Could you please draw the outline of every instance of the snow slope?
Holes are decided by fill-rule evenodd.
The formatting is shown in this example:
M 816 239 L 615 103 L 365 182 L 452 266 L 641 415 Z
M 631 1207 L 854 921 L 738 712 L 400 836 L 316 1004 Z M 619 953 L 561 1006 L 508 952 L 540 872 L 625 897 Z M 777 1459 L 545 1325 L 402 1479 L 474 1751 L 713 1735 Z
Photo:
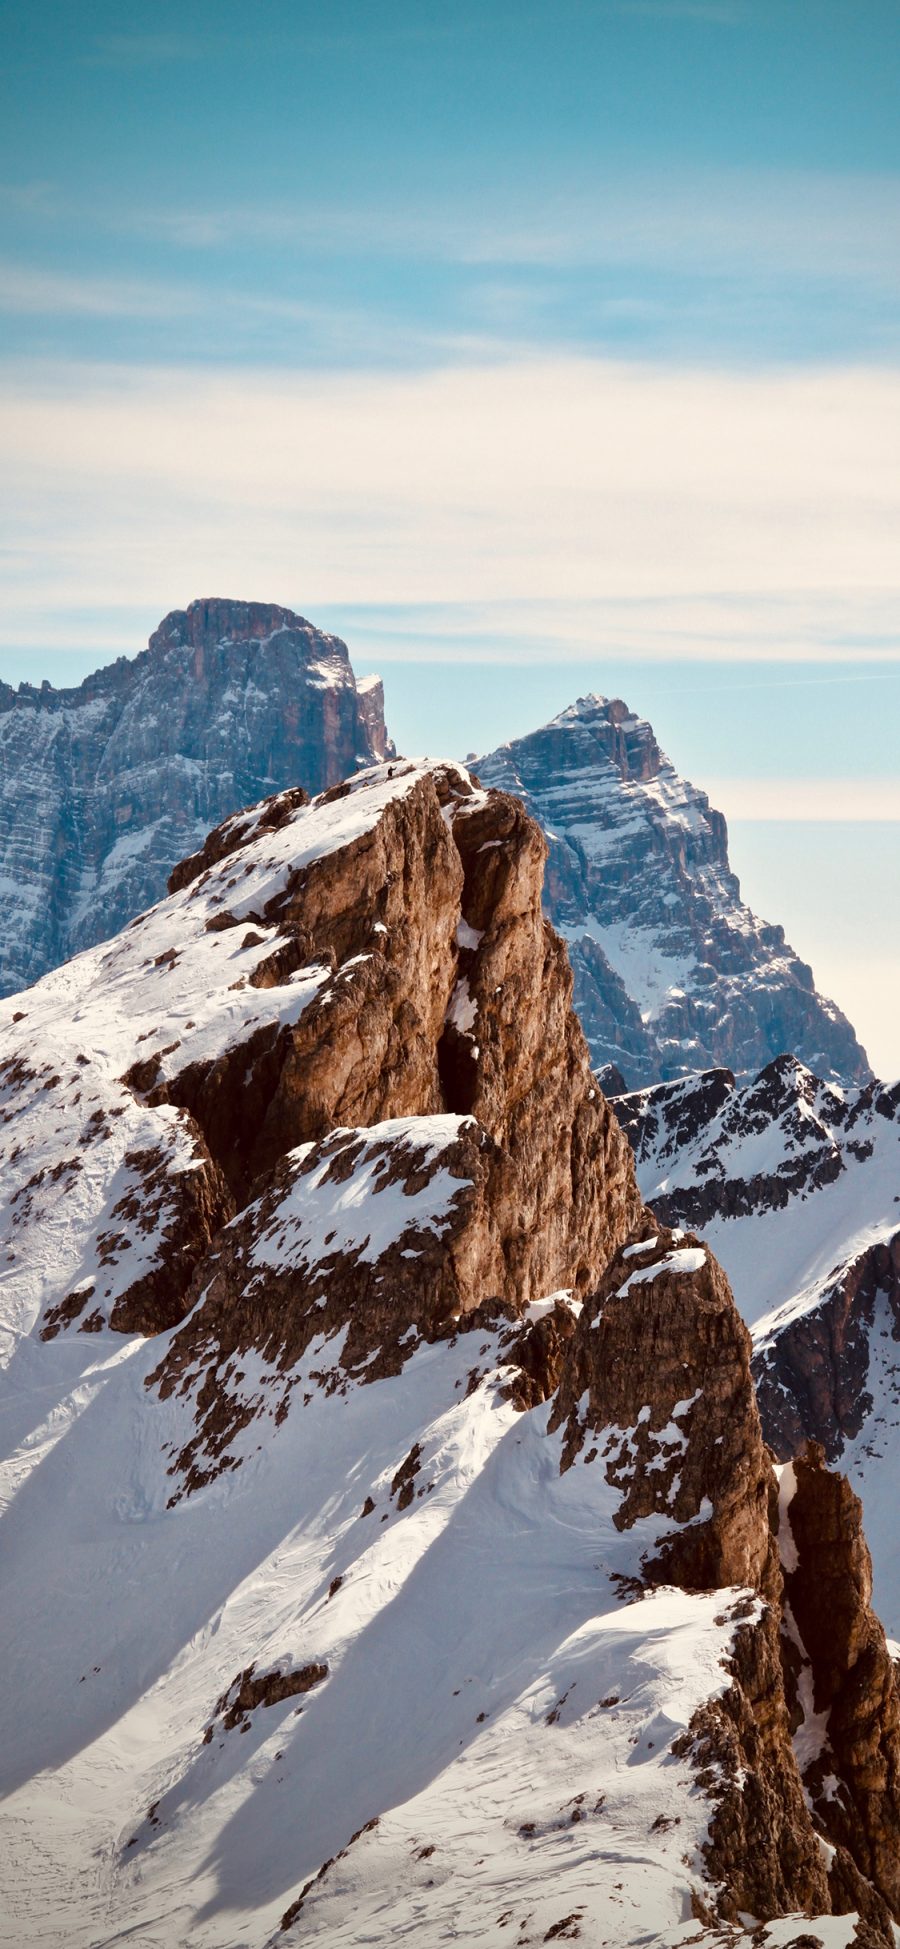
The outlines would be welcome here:
M 306 1412 L 252 1440 L 243 1470 L 170 1510 L 161 1446 L 167 1415 L 142 1385 L 159 1347 L 102 1335 L 81 1367 L 65 1343 L 44 1348 L 44 1382 L 30 1397 L 28 1463 L 4 1508 L 6 1701 L 15 1705 L 16 1743 L 3 1743 L 4 1904 L 15 1943 L 99 1944 L 134 1936 L 149 1947 L 265 1944 L 309 1878 L 348 1848 L 306 1898 L 296 1940 L 385 1941 L 427 1925 L 424 1940 L 495 1941 L 505 1911 L 515 1940 L 538 1943 L 568 1913 L 615 1942 L 682 1941 L 709 1811 L 694 1775 L 668 1748 L 704 1699 L 724 1689 L 728 1598 L 661 1592 L 621 1606 L 609 1577 L 635 1570 L 642 1534 L 614 1529 L 614 1494 L 584 1467 L 559 1477 L 559 1439 L 545 1434 L 546 1409 L 519 1417 L 499 1390 L 493 1343 L 479 1340 L 481 1385 L 465 1392 L 472 1351 L 462 1342 L 417 1351 L 399 1378 L 329 1396 L 313 1383 Z M 253 1658 L 259 1666 L 328 1664 L 328 1679 L 302 1699 L 256 1710 L 246 1733 L 214 1723 L 215 1702 Z M 415 1442 L 421 1450 L 418 1494 L 402 1512 L 390 1484 Z M 379 1827 L 350 1842 L 377 1815 Z

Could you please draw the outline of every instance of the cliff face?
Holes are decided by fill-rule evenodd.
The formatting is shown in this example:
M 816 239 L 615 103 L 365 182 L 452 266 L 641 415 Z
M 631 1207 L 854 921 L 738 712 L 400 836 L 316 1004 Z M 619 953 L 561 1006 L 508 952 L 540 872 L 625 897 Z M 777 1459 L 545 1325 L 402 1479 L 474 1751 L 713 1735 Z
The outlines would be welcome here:
M 863 1913 L 869 1945 L 892 1949 L 897 1818 L 894 1672 L 870 1610 L 857 1507 L 837 1477 L 784 1505 L 760 1433 L 745 1332 L 721 1270 L 699 1239 L 663 1229 L 640 1204 L 629 1147 L 592 1074 L 563 946 L 540 912 L 544 841 L 522 806 L 452 766 L 394 762 L 368 769 L 313 799 L 295 787 L 229 819 L 172 873 L 172 891 L 155 908 L 0 1007 L 0 1532 L 4 1555 L 0 1792 L 15 1846 L 0 1851 L 0 1886 L 19 1941 L 183 1940 L 203 1949 L 398 1938 L 640 1943 L 758 1939 L 758 1923 Z M 827 1591 L 846 1574 L 841 1630 L 824 1652 L 812 1628 L 820 1534 Z M 811 1771 L 810 1711 L 828 1728 L 827 1773 Z
M 575 1000 L 598 1070 L 613 1064 L 631 1090 L 718 1064 L 749 1075 L 783 1051 L 791 1050 L 824 1076 L 860 1082 L 871 1072 L 847 1018 L 816 991 L 811 970 L 786 943 L 782 928 L 761 921 L 741 902 L 739 883 L 729 867 L 726 822 L 700 790 L 678 776 L 647 724 L 621 702 L 588 695 L 541 729 L 475 761 L 484 782 L 521 795 L 549 838 L 545 910 L 569 945 L 575 977 Z
M 698 1712 L 672 1749 L 691 1758 L 715 1805 L 704 1852 L 711 1887 L 695 1901 L 695 1914 L 710 1923 L 785 1912 L 859 1913 L 873 1939 L 889 1943 L 900 1906 L 900 1684 L 880 1623 L 871 1610 L 872 1579 L 859 1502 L 844 1477 L 827 1471 L 822 1450 L 812 1444 L 776 1478 L 765 1450 L 750 1372 L 751 1339 L 740 1321 L 721 1269 L 697 1238 L 645 1224 L 615 1258 L 583 1310 L 567 1349 L 550 1424 L 564 1426 L 563 1468 L 596 1465 L 618 1497 L 614 1526 L 641 1536 L 640 1577 L 690 1590 L 742 1586 L 756 1595 L 735 1605 L 728 1688 Z
M 11 889 L 0 952 L 0 994 L 22 988 L 81 948 L 108 937 L 163 894 L 169 871 L 221 818 L 264 794 L 298 782 L 314 793 L 387 754 L 382 693 L 376 679 L 358 691 L 345 645 L 282 607 L 208 599 L 165 617 L 141 656 L 120 660 L 72 690 L 0 686 L 0 873 Z

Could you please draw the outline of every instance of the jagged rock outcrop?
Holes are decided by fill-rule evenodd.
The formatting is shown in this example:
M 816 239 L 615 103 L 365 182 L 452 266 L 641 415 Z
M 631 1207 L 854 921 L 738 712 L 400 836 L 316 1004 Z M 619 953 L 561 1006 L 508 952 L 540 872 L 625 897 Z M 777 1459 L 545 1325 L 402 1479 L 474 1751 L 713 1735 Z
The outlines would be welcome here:
M 554 1415 L 568 1420 L 565 1456 L 570 1460 L 590 1432 L 597 1440 L 606 1478 L 623 1492 L 617 1520 L 624 1528 L 655 1514 L 678 1530 L 646 1567 L 650 1576 L 688 1588 L 762 1587 L 769 1551 L 768 1498 L 770 1478 L 750 1376 L 750 1337 L 739 1318 L 724 1273 L 694 1236 L 659 1230 L 621 1248 L 579 1321 L 564 1368 Z
M 841 1010 L 817 993 L 811 970 L 786 943 L 782 928 L 759 921 L 741 901 L 739 883 L 729 866 L 726 822 L 702 792 L 678 776 L 647 723 L 621 702 L 591 695 L 583 698 L 545 726 L 474 762 L 484 782 L 519 794 L 547 834 L 550 849 L 545 895 L 547 913 L 569 944 L 575 976 L 575 1001 L 598 1069 L 614 1064 L 633 1089 L 718 1064 L 748 1075 L 788 1049 L 827 1077 L 860 1082 L 871 1074 L 863 1051 Z
M 450 1334 L 462 1317 L 491 1300 L 506 1299 L 513 1319 L 518 1309 L 518 1287 L 507 1266 L 510 1221 L 515 1215 L 516 1174 L 509 1157 L 473 1119 L 440 1114 L 377 1123 L 367 1129 L 341 1129 L 289 1152 L 266 1190 L 220 1235 L 214 1259 L 197 1268 L 190 1297 L 200 1300 L 150 1379 L 165 1399 L 176 1390 L 197 1396 L 196 1422 L 175 1461 L 189 1491 L 212 1479 L 235 1436 L 259 1410 L 259 1394 L 249 1398 L 234 1378 L 251 1354 L 264 1362 L 263 1397 L 277 1420 L 284 1417 L 300 1378 L 300 1363 L 310 1346 L 343 1335 L 339 1359 L 321 1378 L 332 1390 L 350 1377 L 371 1383 L 399 1370 L 423 1339 Z
M 572 1008 L 566 951 L 540 912 L 544 841 L 518 802 L 478 789 L 461 769 L 396 763 L 369 772 L 308 802 L 296 789 L 231 819 L 172 875 L 172 894 L 112 944 L 31 991 L 27 1011 L 7 1007 L 7 1193 L 11 1260 L 42 1294 L 65 1285 L 44 1312 L 42 1331 L 50 1338 L 72 1324 L 153 1333 L 191 1316 L 158 1365 L 159 1388 L 196 1400 L 197 1425 L 184 1436 L 180 1464 L 195 1487 L 261 1405 L 285 1413 L 296 1363 L 315 1337 L 347 1329 L 341 1360 L 346 1373 L 395 1371 L 421 1334 L 448 1332 L 454 1319 L 492 1302 L 516 1316 L 549 1292 L 586 1292 L 641 1211 L 629 1148 L 592 1078 L 586 1045 Z M 58 1182 L 25 1137 L 38 1124 L 49 1153 L 90 1161 L 89 1194 L 75 1204 L 52 1267 L 26 1266 L 32 1227 L 47 1220 Z M 233 1375 L 250 1350 L 267 1370 L 250 1403 Z M 71 1047 L 59 1038 L 60 996 L 71 1009 Z M 359 1199 L 366 1219 L 361 1233 L 349 1219 Z
M 767 1441 L 780 1461 L 790 1460 L 809 1441 L 820 1443 L 830 1460 L 837 1460 L 865 1427 L 874 1407 L 869 1373 L 877 1332 L 884 1338 L 882 1318 L 889 1323 L 892 1342 L 900 1341 L 900 1229 L 891 1237 L 874 1241 L 801 1304 L 793 1303 L 760 1323 L 754 1353 L 754 1373 Z
M 568 1348 L 551 1423 L 566 1428 L 561 1466 L 596 1462 L 619 1497 L 615 1526 L 642 1533 L 641 1576 L 691 1589 L 739 1585 L 758 1594 L 737 1602 L 727 1688 L 699 1712 L 673 1750 L 690 1756 L 715 1804 L 705 1856 L 714 1894 L 697 1914 L 710 1923 L 799 1911 L 863 1913 L 873 1941 L 892 1942 L 892 1919 L 900 1913 L 900 1691 L 881 1625 L 871 1612 L 871 1565 L 862 1532 L 860 1504 L 844 1479 L 825 1470 L 822 1449 L 811 1449 L 783 1475 L 780 1496 L 763 1442 L 750 1372 L 750 1342 L 720 1267 L 695 1237 L 645 1227 L 617 1255 L 582 1312 Z M 832 1854 L 823 1857 L 816 1835 L 826 1838 Z
M 151 1090 L 149 1100 L 188 1107 L 237 1196 L 285 1157 L 274 1184 L 230 1231 L 211 1280 L 205 1266 L 194 1272 L 193 1296 L 205 1295 L 158 1371 L 162 1392 L 201 1386 L 215 1398 L 214 1427 L 204 1422 L 201 1444 L 220 1454 L 226 1434 L 229 1365 L 251 1345 L 284 1374 L 318 1332 L 348 1326 L 342 1359 L 350 1372 L 373 1361 L 371 1378 L 400 1361 L 411 1330 L 438 1331 L 491 1298 L 521 1309 L 559 1287 L 584 1292 L 640 1211 L 627 1147 L 591 1076 L 587 1049 L 570 1007 L 571 983 L 564 949 L 540 913 L 543 842 L 517 802 L 475 790 L 464 773 L 446 768 L 414 773 L 365 832 L 296 868 L 260 913 L 297 952 L 289 960 L 317 964 L 328 953 L 328 975 L 296 1024 L 264 1049 L 241 1045 L 209 1067 L 194 1064 Z M 357 1177 L 370 1192 L 366 1222 L 383 1196 L 385 1230 L 379 1250 L 338 1223 L 344 1194 L 330 1190 Z M 184 896 L 210 902 L 210 883 L 201 872 Z M 193 1436 L 183 1462 L 194 1470 L 199 1437 Z M 319 817 L 344 801 L 326 793 Z M 319 1221 L 312 1192 L 335 1220 Z M 245 1112 L 248 1089 L 257 1109 L 249 1124 Z M 304 812 L 294 815 L 302 839 Z
M 896 1920 L 900 1914 L 900 1684 L 881 1624 L 871 1610 L 872 1567 L 862 1528 L 862 1507 L 845 1478 L 825 1468 L 822 1448 L 813 1443 L 785 1469 L 782 1479 L 779 1535 L 785 1587 L 785 1633 L 799 1661 L 794 1664 L 795 1732 L 805 1784 L 821 1832 L 839 1852 L 834 1879 L 847 1885 L 851 1896 L 858 1891 L 857 1876 L 870 1885 L 881 1904 L 865 1903 L 870 1919 L 882 1919 L 889 1940 L 887 1909 Z
M 378 679 L 356 685 L 345 644 L 278 605 L 216 599 L 197 601 L 165 618 L 140 656 L 120 659 L 71 689 L 0 684 L 0 865 L 6 883 L 17 890 L 5 913 L 0 958 L 0 994 L 13 993 L 86 946 L 108 937 L 161 896 L 171 867 L 198 844 L 207 830 L 239 807 L 296 782 L 316 793 L 359 767 L 390 756 Z
M 845 1172 L 865 1163 L 886 1134 L 884 1125 L 900 1125 L 900 1084 L 890 1089 L 875 1080 L 852 1092 L 825 1083 L 795 1056 L 782 1054 L 741 1087 L 728 1069 L 718 1069 L 616 1097 L 616 1115 L 634 1150 L 643 1193 L 663 1222 L 707 1227 L 714 1219 L 737 1219 L 783 1209 L 835 1182 Z
M 720 1697 L 700 1709 L 677 1751 L 690 1755 L 699 1779 L 715 1804 L 703 1856 L 715 1892 L 709 1904 L 697 1903 L 698 1920 L 735 1923 L 746 1914 L 768 1918 L 796 1911 L 807 1916 L 829 1914 L 835 1906 L 823 1855 L 805 1802 L 801 1777 L 792 1745 L 780 1630 L 779 1604 L 761 1606 L 739 1599 L 732 1610 L 737 1626 L 728 1665 L 729 1682 Z M 879 1915 L 878 1941 L 890 1943 L 889 1919 Z M 839 1894 L 836 1912 L 850 1912 L 856 1904 L 844 1904 Z

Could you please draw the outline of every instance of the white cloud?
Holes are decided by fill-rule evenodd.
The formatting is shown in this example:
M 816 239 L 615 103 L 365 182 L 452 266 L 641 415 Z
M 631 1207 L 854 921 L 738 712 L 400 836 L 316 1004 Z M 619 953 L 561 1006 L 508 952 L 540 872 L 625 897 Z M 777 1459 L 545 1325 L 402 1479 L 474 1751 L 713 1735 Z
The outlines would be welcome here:
M 125 605 L 169 606 L 209 592 L 258 594 L 324 614 L 331 603 L 392 612 L 393 652 L 421 653 L 422 636 L 515 658 L 627 649 L 659 657 L 898 655 L 900 371 L 873 369 L 740 374 L 572 359 L 449 368 L 415 375 L 20 367 L 0 379 L 0 478 L 9 553 L 0 561 L 0 600 L 8 640 L 52 632 L 54 615 Z

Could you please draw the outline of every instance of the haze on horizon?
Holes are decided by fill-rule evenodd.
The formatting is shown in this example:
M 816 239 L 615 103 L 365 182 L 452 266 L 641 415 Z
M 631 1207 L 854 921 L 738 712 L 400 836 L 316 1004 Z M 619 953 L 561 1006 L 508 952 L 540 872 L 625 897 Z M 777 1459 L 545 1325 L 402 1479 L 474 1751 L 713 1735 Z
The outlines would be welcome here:
M 484 749 L 530 728 L 588 689 L 620 695 L 651 720 L 670 755 L 725 810 L 746 898 L 785 931 L 853 1021 L 878 1070 L 897 1074 L 900 597 L 900 32 L 890 0 L 529 0 L 526 5 L 342 0 L 328 9 L 263 0 L 250 17 L 231 0 L 182 7 L 90 0 L 70 8 L 3 9 L 6 78 L 0 175 L 0 433 L 6 542 L 0 561 L 0 678 L 72 682 L 122 651 L 134 655 L 164 611 L 210 592 L 284 601 L 346 637 L 358 672 L 382 668 L 392 729 L 405 748 Z

